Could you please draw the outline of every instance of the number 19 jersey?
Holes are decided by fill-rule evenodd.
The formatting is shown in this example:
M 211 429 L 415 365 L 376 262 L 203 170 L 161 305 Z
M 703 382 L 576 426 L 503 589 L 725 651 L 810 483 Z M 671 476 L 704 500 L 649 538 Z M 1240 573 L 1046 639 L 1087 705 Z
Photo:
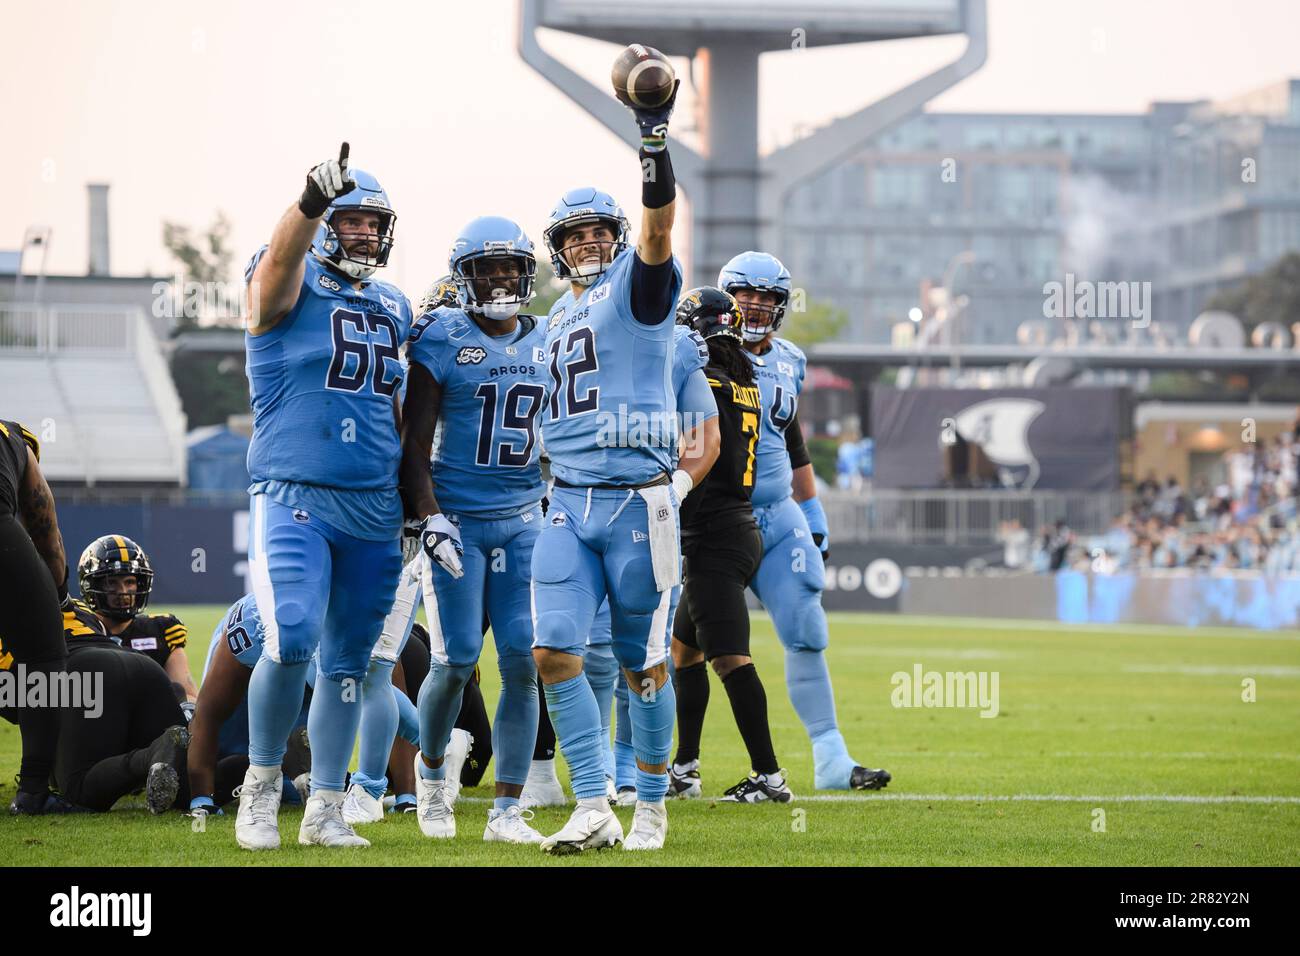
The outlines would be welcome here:
M 673 468 L 678 432 L 676 397 L 672 379 L 674 348 L 674 323 L 671 315 L 655 326 L 638 322 L 631 310 L 631 279 L 635 250 L 629 247 L 616 257 L 599 280 L 575 299 L 570 290 L 550 310 L 545 335 L 551 388 L 542 431 L 553 475 L 574 486 L 642 484 Z M 674 257 L 672 300 L 681 287 L 681 267 Z
M 485 518 L 511 516 L 535 505 L 543 496 L 538 431 L 546 398 L 548 376 L 542 324 L 533 316 L 520 316 L 517 331 L 505 336 L 487 336 L 462 309 L 443 307 L 421 316 L 414 324 L 408 346 L 408 359 L 423 366 L 443 389 L 432 462 L 434 491 L 442 511 Z

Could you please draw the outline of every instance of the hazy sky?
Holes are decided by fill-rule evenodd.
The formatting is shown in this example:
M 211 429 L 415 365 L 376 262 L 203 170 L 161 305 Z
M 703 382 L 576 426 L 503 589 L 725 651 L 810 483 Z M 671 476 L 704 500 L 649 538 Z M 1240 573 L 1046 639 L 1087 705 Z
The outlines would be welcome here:
M 539 245 L 544 216 L 558 195 L 574 185 L 594 183 L 636 208 L 640 171 L 633 153 L 517 57 L 514 0 L 437 0 L 433 2 L 190 2 L 186 0 L 43 0 L 9 7 L 0 64 L 0 98 L 6 133 L 0 163 L 7 199 L 0 208 L 0 248 L 16 249 L 27 224 L 53 226 L 50 272 L 81 274 L 86 266 L 86 181 L 109 181 L 113 272 L 171 274 L 174 266 L 159 241 L 164 218 L 202 227 L 221 209 L 233 220 L 238 266 L 268 236 L 276 219 L 299 194 L 307 168 L 336 153 L 340 139 L 351 141 L 353 163 L 380 176 L 400 216 L 390 277 L 414 296 L 446 267 L 446 254 L 458 226 L 479 214 L 516 217 Z M 1220 99 L 1300 73 L 1300 1 L 1271 0 L 989 0 L 989 60 L 981 71 L 930 104 L 932 110 L 1022 112 L 1141 112 L 1151 100 Z M 964 38 L 937 38 L 773 54 L 763 59 L 761 131 L 765 148 L 789 141 L 797 130 L 848 112 L 957 57 Z M 617 47 L 552 33 L 543 45 L 604 88 Z M 690 142 L 691 97 L 685 86 L 673 131 Z

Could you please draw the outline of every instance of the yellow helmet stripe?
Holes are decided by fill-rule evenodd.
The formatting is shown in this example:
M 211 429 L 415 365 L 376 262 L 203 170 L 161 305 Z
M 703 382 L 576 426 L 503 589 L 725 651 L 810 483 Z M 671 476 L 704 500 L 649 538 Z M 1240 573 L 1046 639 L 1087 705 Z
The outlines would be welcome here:
M 125 547 L 125 540 L 119 535 L 113 535 L 114 540 L 119 548 L 121 561 L 126 562 L 130 562 L 130 557 Z

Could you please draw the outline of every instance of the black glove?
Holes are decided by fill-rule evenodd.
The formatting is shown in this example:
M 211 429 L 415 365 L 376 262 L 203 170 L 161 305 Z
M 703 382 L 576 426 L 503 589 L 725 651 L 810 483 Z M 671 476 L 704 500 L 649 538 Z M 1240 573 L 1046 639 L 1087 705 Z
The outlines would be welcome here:
M 348 169 L 349 144 L 345 141 L 341 146 L 338 159 L 323 162 L 308 172 L 306 186 L 298 204 L 300 210 L 307 219 L 314 219 L 321 217 L 338 197 L 345 195 L 357 187 Z
M 669 118 L 675 106 L 675 101 L 680 85 L 680 80 L 676 80 L 671 97 L 660 107 L 629 107 L 633 113 L 641 133 L 643 149 L 651 153 L 662 151 L 666 146 L 666 140 Z

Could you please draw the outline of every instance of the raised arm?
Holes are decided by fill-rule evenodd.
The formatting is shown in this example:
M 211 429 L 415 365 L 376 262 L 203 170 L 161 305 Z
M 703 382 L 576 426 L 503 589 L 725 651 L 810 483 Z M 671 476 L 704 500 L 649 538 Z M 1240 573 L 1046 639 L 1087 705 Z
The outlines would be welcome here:
M 309 172 L 305 189 L 297 203 L 285 211 L 275 228 L 269 246 L 249 278 L 246 296 L 249 334 L 256 336 L 270 331 L 292 310 L 299 296 L 305 272 L 305 258 L 321 219 L 334 199 L 351 191 L 356 185 L 347 169 L 349 145 L 345 142 L 341 146 L 339 158 L 318 165 Z
M 672 112 L 680 83 L 678 80 L 671 96 L 663 106 L 652 108 L 631 108 L 642 134 L 642 144 L 639 154 L 642 172 L 642 192 L 643 214 L 636 249 L 637 255 L 645 265 L 654 266 L 667 262 L 672 258 L 671 233 L 675 217 L 676 186 L 666 141 L 669 118 Z
M 27 449 L 27 465 L 19 491 L 18 516 L 53 578 L 61 603 L 66 603 L 68 569 L 62 536 L 58 525 L 54 499 L 41 470 L 35 454 L 29 445 Z

